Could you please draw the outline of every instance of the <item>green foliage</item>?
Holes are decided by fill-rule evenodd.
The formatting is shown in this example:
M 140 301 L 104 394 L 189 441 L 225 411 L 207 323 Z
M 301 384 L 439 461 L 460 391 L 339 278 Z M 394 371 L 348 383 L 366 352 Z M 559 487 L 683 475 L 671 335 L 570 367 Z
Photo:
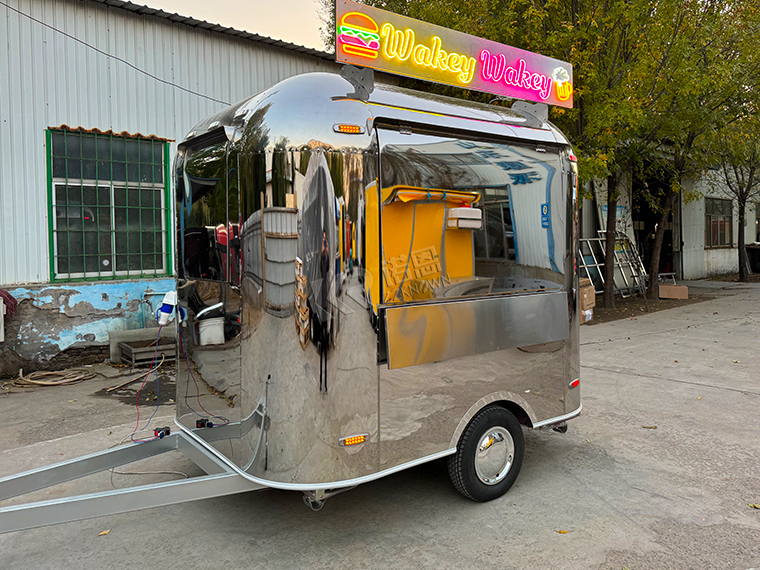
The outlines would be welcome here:
M 741 212 L 749 204 L 760 197 L 760 119 L 753 113 L 730 124 L 712 135 L 711 139 L 719 158 L 717 163 L 718 175 L 711 178 L 713 188 L 720 191 L 738 204 Z
M 647 198 L 655 209 L 668 208 L 669 194 L 681 192 L 682 177 L 700 173 L 718 157 L 702 140 L 712 132 L 732 122 L 746 109 L 752 90 L 760 86 L 760 54 L 755 45 L 760 34 L 760 5 L 754 0 L 734 0 L 729 3 L 717 0 L 606 0 L 598 2 L 583 0 L 370 0 L 367 4 L 445 27 L 568 61 L 573 64 L 575 109 L 551 108 L 550 119 L 569 136 L 578 153 L 581 182 L 626 172 L 664 176 L 665 184 Z M 492 97 L 450 87 L 416 83 L 422 89 L 486 102 Z M 334 0 L 317 0 L 326 10 L 323 14 L 329 32 L 334 34 Z

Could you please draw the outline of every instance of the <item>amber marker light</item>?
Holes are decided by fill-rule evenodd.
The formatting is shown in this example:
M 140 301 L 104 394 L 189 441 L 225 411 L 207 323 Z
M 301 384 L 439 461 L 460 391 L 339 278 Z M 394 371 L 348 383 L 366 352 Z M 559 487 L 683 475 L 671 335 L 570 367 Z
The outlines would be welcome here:
M 338 441 L 341 446 L 349 446 L 364 443 L 367 437 L 366 433 L 361 435 L 356 435 L 344 438 Z
M 365 132 L 365 128 L 359 125 L 345 124 L 337 124 L 333 127 L 335 132 L 346 134 L 362 134 Z

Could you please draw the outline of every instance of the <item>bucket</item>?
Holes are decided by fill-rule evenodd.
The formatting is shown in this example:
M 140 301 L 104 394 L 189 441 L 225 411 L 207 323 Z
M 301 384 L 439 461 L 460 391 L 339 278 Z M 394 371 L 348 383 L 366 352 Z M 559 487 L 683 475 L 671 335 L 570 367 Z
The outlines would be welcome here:
M 198 327 L 200 343 L 201 346 L 219 344 L 224 344 L 224 317 L 216 317 L 198 321 Z

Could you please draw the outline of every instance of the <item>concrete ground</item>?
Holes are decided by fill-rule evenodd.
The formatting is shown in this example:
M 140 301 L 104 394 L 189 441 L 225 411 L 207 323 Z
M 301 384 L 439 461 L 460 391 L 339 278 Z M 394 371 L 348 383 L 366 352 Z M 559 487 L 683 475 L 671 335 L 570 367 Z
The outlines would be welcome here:
M 481 505 L 464 500 L 450 485 L 444 462 L 435 462 L 370 483 L 328 500 L 322 512 L 310 512 L 296 493 L 264 491 L 118 515 L 0 536 L 0 567 L 9 569 L 234 568 L 515 568 L 560 569 L 760 569 L 760 511 L 748 505 L 760 503 L 760 285 L 691 282 L 692 291 L 709 289 L 716 299 L 620 321 L 581 327 L 583 415 L 570 423 L 567 435 L 546 431 L 526 432 L 526 457 L 518 482 L 502 499 Z M 0 476 L 108 447 L 119 442 L 134 426 L 134 406 L 95 394 L 120 380 L 112 378 L 0 397 Z M 106 473 L 34 494 L 35 499 L 110 488 L 110 476 Z M 193 475 L 199 472 L 180 456 L 161 456 L 127 470 L 178 470 Z M 177 475 L 116 475 L 112 476 L 116 487 L 172 479 Z M 173 411 L 170 402 L 159 408 L 159 424 L 168 424 Z

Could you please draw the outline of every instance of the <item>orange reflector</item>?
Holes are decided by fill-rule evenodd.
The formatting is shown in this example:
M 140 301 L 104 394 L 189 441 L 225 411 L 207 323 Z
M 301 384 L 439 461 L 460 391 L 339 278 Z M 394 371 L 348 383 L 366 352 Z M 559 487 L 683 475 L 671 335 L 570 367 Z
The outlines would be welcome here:
M 367 435 L 365 434 L 363 435 L 358 435 L 342 438 L 339 442 L 341 446 L 347 446 L 359 444 L 365 442 Z
M 580 380 L 581 379 L 577 378 L 574 380 L 569 384 L 570 388 L 574 388 L 578 386 L 579 386 Z
M 362 126 L 349 124 L 336 124 L 333 131 L 346 134 L 364 134 L 364 129 Z

